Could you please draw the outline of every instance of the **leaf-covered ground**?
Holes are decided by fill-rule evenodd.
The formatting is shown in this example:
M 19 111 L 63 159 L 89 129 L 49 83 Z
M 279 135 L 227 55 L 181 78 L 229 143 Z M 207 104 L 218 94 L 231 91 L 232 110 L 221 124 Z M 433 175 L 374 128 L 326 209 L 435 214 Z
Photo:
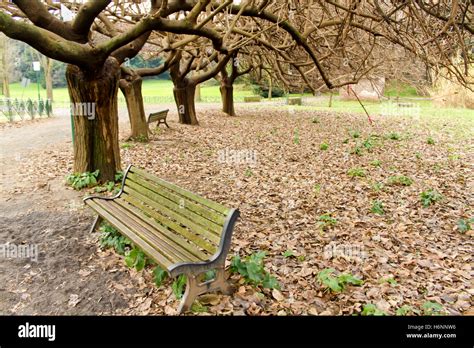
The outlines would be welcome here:
M 122 166 L 132 163 L 165 179 L 241 211 L 241 216 L 235 230 L 228 262 L 234 254 L 243 256 L 266 250 L 265 267 L 280 282 L 281 291 L 256 288 L 243 282 L 241 276 L 233 275 L 231 279 L 238 289 L 233 296 L 212 295 L 201 297 L 200 314 L 293 315 L 311 314 L 336 315 L 360 314 L 366 304 L 375 304 L 379 310 L 392 315 L 404 305 L 420 311 L 426 302 L 439 303 L 446 314 L 472 314 L 472 230 L 462 233 L 457 226 L 460 219 L 474 218 L 473 151 L 473 123 L 468 120 L 397 117 L 376 117 L 372 127 L 362 115 L 320 113 L 316 111 L 279 108 L 246 108 L 239 106 L 239 117 L 231 118 L 212 108 L 199 112 L 200 127 L 183 126 L 171 121 L 171 129 L 159 129 L 148 144 L 128 143 L 122 146 Z M 170 280 L 158 289 L 153 284 L 151 268 L 138 272 L 125 268 L 122 257 L 111 251 L 97 249 L 97 262 L 105 271 L 131 274 L 103 285 L 127 301 L 128 306 L 114 309 L 115 314 L 174 314 L 178 303 L 172 293 Z M 71 169 L 70 150 L 60 146 L 19 169 L 26 175 L 63 177 Z M 363 280 L 360 286 L 348 286 L 340 293 L 329 292 L 317 280 L 318 272 L 333 267 L 337 272 L 351 274 Z M 435 189 L 443 198 L 423 208 L 420 193 Z M 411 185 L 396 184 L 396 177 L 410 178 Z M 221 157 L 226 148 L 228 155 L 239 151 L 243 158 Z M 335 220 L 330 224 L 322 221 L 325 214 Z M 51 174 L 51 168 L 57 168 L 57 173 Z

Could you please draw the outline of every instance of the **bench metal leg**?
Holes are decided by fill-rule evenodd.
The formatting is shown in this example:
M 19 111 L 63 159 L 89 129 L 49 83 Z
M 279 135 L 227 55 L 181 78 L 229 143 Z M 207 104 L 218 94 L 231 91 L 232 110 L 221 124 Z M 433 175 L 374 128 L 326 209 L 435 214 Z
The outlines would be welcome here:
M 96 228 L 99 226 L 103 219 L 100 215 L 97 215 L 97 216 L 94 221 L 91 227 L 90 232 L 91 233 L 95 232 Z
M 234 288 L 228 283 L 226 279 L 224 266 L 216 269 L 216 274 L 215 279 L 204 283 L 200 284 L 198 279 L 199 275 L 186 274 L 187 278 L 186 289 L 177 312 L 182 313 L 190 310 L 197 296 L 207 293 L 212 292 L 219 291 L 226 295 L 230 295 L 234 292 Z

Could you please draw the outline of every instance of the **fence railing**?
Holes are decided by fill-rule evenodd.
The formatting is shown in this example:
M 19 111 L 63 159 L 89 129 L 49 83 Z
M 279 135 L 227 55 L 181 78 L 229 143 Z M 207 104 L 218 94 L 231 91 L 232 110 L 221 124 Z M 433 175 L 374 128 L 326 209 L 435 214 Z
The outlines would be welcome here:
M 52 116 L 52 102 L 48 99 L 41 99 L 37 100 L 12 98 L 0 97 L 0 116 L 2 116 L 11 122 L 18 118 L 22 120 L 27 119 L 33 119 L 38 118 L 44 116 L 48 117 Z

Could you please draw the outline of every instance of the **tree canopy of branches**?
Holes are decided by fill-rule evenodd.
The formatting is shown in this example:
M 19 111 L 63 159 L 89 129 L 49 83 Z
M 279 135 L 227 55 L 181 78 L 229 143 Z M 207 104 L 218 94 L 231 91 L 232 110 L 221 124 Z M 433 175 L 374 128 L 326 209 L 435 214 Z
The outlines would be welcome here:
M 119 86 L 126 96 L 133 134 L 146 134 L 139 80 L 141 76 L 157 74 L 169 68 L 174 85 L 174 92 L 181 123 L 198 125 L 194 107 L 194 96 L 196 85 L 219 74 L 225 113 L 234 114 L 230 87 L 237 76 L 253 68 L 263 69 L 274 79 L 287 86 L 306 84 L 311 91 L 354 83 L 364 76 L 383 73 L 391 59 L 399 63 L 408 55 L 470 87 L 468 74 L 473 58 L 472 52 L 474 27 L 472 2 L 453 0 L 374 0 L 330 0 L 326 1 L 306 0 L 220 0 L 162 0 L 140 1 L 114 0 L 66 1 L 62 4 L 75 13 L 73 21 L 63 21 L 60 16 L 60 5 L 52 0 L 15 0 L 0 4 L 0 31 L 10 37 L 27 43 L 46 56 L 69 64 L 66 73 L 71 104 L 94 103 L 96 112 L 93 120 L 75 111 L 74 171 L 79 172 L 99 170 L 102 180 L 111 180 L 117 170 L 121 169 L 118 139 L 117 93 Z M 153 54 L 163 56 L 165 64 L 150 71 L 134 71 L 121 66 L 127 58 L 133 58 L 145 45 L 154 45 Z M 227 63 L 232 60 L 232 69 L 228 72 Z

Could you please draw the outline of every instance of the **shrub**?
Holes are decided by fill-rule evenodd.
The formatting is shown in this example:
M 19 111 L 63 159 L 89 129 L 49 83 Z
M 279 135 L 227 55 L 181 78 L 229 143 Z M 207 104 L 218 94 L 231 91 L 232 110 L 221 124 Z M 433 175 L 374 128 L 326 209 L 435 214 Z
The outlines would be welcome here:
M 264 98 L 268 98 L 269 94 L 269 88 L 265 86 L 256 85 L 252 85 L 252 89 L 254 94 L 259 95 Z M 272 90 L 272 97 L 275 98 L 283 97 L 285 95 L 285 91 L 282 89 L 278 87 L 273 87 Z

